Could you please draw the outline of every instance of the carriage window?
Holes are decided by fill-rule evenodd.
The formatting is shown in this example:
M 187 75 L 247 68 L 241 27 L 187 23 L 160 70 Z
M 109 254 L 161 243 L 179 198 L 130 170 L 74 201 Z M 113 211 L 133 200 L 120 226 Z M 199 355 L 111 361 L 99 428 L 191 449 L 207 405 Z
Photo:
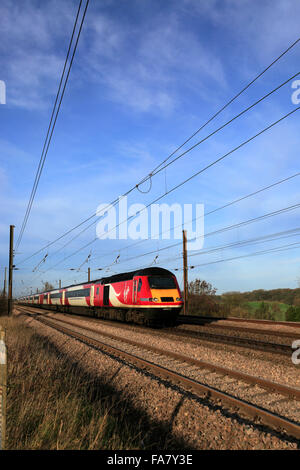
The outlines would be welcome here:
M 140 279 L 139 279 L 137 292 L 138 290 L 138 293 L 141 289 L 142 285 L 142 280 Z
M 52 293 L 54 294 L 50 294 L 50 299 L 60 298 L 59 299 L 61 298 L 61 293 Z
M 86 288 L 84 289 L 80 289 L 71 291 L 67 291 L 66 293 L 66 297 L 68 298 L 73 297 L 86 297 L 90 295 L 90 288 Z

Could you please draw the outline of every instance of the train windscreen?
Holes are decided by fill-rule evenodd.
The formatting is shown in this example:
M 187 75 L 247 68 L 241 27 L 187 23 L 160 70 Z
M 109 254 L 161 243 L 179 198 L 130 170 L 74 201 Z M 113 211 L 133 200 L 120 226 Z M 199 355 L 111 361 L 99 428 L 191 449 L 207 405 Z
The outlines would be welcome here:
M 175 289 L 176 287 L 175 280 L 171 277 L 150 276 L 149 276 L 148 279 L 150 287 L 150 288 L 155 289 Z

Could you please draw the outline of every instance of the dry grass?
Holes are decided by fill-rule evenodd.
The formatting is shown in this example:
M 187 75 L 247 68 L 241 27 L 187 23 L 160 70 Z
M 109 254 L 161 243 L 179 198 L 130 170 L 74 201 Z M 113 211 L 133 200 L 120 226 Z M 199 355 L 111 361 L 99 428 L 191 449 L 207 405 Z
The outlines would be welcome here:
M 37 335 L 32 329 L 16 318 L 0 317 L 0 325 L 6 329 L 8 352 L 8 385 L 7 408 L 7 449 L 141 449 L 141 437 L 144 431 L 141 417 L 128 418 L 129 411 L 126 402 L 120 400 L 119 396 L 99 384 L 99 379 L 87 375 L 80 367 L 61 355 L 49 342 Z M 148 442 L 148 448 L 154 445 Z
M 2 295 L 0 295 L 0 316 L 7 315 L 7 298 Z

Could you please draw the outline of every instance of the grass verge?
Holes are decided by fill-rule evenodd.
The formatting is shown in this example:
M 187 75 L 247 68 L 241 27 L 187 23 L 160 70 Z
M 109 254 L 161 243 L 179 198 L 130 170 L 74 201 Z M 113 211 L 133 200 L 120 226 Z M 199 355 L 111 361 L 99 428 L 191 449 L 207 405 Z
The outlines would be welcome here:
M 168 431 L 162 432 L 159 440 L 157 430 L 152 430 L 146 416 L 134 409 L 130 403 L 110 387 L 100 382 L 98 377 L 93 377 L 87 374 L 79 366 L 60 354 L 54 346 L 17 318 L 0 317 L 0 325 L 6 329 L 6 339 L 8 351 L 7 438 L 6 448 L 17 450 L 31 449 L 36 450 L 44 449 L 57 450 L 71 449 L 82 450 L 106 449 L 111 450 L 134 449 L 163 447 L 165 439 L 169 440 Z

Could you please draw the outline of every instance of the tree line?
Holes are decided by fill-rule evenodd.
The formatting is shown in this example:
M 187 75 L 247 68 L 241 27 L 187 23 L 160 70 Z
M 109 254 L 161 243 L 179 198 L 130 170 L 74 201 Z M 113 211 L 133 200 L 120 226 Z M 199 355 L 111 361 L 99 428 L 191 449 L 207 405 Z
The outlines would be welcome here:
M 188 314 L 215 316 L 224 316 L 251 317 L 261 319 L 268 319 L 275 320 L 283 316 L 286 321 L 300 321 L 300 288 L 291 289 L 289 288 L 281 288 L 269 290 L 260 289 L 247 292 L 232 291 L 219 295 L 216 294 L 217 290 L 212 284 L 204 280 L 199 279 L 189 282 L 189 297 Z M 281 303 L 289 305 L 283 312 Z M 255 304 L 251 306 L 248 302 L 254 302 Z

